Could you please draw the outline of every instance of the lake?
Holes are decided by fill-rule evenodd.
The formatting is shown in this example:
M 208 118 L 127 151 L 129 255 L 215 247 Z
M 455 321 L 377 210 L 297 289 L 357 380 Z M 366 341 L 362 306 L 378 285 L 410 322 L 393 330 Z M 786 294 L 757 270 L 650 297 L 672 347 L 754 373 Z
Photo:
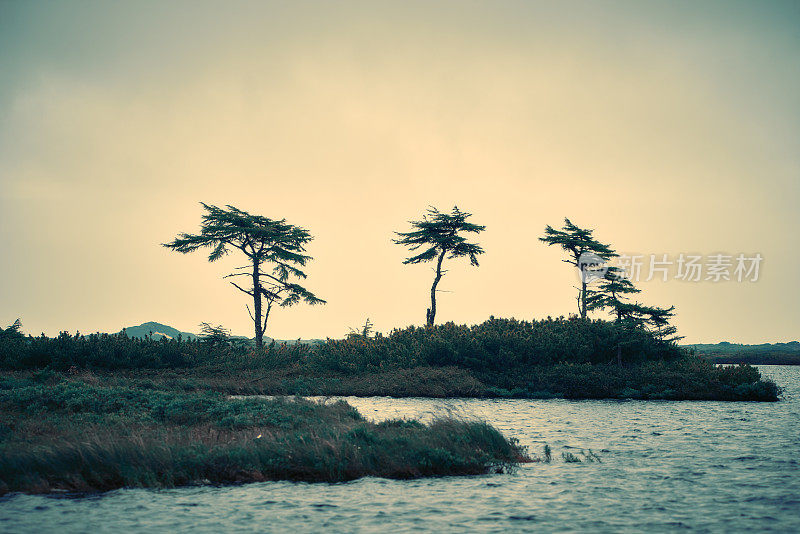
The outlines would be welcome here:
M 8 495 L 0 500 L 0 532 L 125 532 L 129 531 L 215 533 L 222 531 L 251 532 L 419 532 L 495 532 L 518 531 L 563 532 L 671 532 L 675 531 L 718 532 L 752 531 L 800 532 L 800 366 L 759 366 L 761 372 L 784 388 L 784 401 L 773 403 L 668 401 L 592 401 L 493 399 L 345 398 L 367 417 L 376 420 L 401 417 L 428 419 L 444 412 L 484 419 L 530 448 L 530 452 L 541 456 L 545 443 L 552 447 L 553 462 L 526 464 L 507 474 L 398 481 L 370 478 L 339 484 L 270 482 L 231 487 L 197 487 L 163 490 L 126 489 L 93 496 L 46 496 Z M 578 463 L 566 463 L 561 454 L 570 453 L 585 461 Z M 590 449 L 601 461 L 586 461 Z

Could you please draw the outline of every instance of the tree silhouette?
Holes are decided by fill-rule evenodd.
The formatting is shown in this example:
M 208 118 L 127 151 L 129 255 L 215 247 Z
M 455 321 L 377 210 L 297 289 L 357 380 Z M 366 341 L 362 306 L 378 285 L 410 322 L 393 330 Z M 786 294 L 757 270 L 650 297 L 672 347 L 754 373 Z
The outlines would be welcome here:
M 204 343 L 212 347 L 229 344 L 231 335 L 230 330 L 221 325 L 215 326 L 206 322 L 199 323 L 200 329 L 200 336 L 199 336 Z
M 625 275 L 623 269 L 611 266 L 608 270 L 596 289 L 587 289 L 587 306 L 590 311 L 608 309 L 617 323 L 648 330 L 661 339 L 669 341 L 677 341 L 683 337 L 672 337 L 677 331 L 676 327 L 669 324 L 670 319 L 675 315 L 673 306 L 666 308 L 644 305 L 637 302 L 629 302 L 629 295 L 641 293 Z
M 223 257 L 232 249 L 237 249 L 249 259 L 249 265 L 237 268 L 237 272 L 227 275 L 226 278 L 243 276 L 249 278 L 253 286 L 245 289 L 232 280 L 230 284 L 253 298 L 253 310 L 247 308 L 254 325 L 256 347 L 259 351 L 263 346 L 263 338 L 272 306 L 288 307 L 302 301 L 312 305 L 326 303 L 305 288 L 294 282 L 292 278 L 306 279 L 306 275 L 301 269 L 313 258 L 305 253 L 305 245 L 313 239 L 307 230 L 287 223 L 285 219 L 275 220 L 247 213 L 227 204 L 226 209 L 201 203 L 206 212 L 202 217 L 201 230 L 199 234 L 180 233 L 172 242 L 162 245 L 181 253 L 188 253 L 203 248 L 211 248 L 208 261 L 213 262 Z M 271 272 L 262 271 L 262 266 L 271 266 Z M 262 299 L 266 301 L 266 310 L 263 306 Z
M 596 289 L 587 288 L 587 310 L 592 311 L 610 308 L 611 312 L 615 317 L 616 322 L 621 321 L 626 312 L 629 298 L 628 295 L 641 293 L 625 275 L 624 270 L 618 267 L 610 266 L 607 270 L 602 280 L 600 280 Z
M 477 256 L 485 252 L 478 244 L 469 242 L 459 233 L 479 233 L 485 230 L 485 226 L 473 224 L 466 221 L 472 214 L 460 211 L 455 205 L 450 213 L 443 213 L 431 206 L 419 221 L 409 221 L 413 229 L 409 232 L 395 232 L 399 239 L 393 239 L 393 243 L 408 246 L 412 252 L 424 247 L 425 251 L 405 259 L 403 264 L 414 264 L 432 261 L 436 260 L 435 276 L 430 292 L 431 304 L 426 313 L 426 324 L 430 326 L 434 324 L 436 312 L 436 294 L 437 286 L 445 272 L 442 268 L 445 257 L 452 258 L 469 257 L 471 265 L 479 266 Z
M 581 282 L 577 299 L 581 318 L 586 318 L 588 309 L 587 294 L 587 281 L 581 265 L 581 256 L 585 254 L 595 254 L 605 261 L 617 256 L 616 252 L 607 245 L 598 241 L 592 236 L 593 230 L 580 228 L 572 223 L 569 219 L 565 217 L 565 224 L 561 230 L 557 230 L 548 225 L 545 229 L 545 235 L 539 239 L 548 245 L 558 245 L 568 253 L 568 259 L 561 260 L 574 266 L 582 271 Z

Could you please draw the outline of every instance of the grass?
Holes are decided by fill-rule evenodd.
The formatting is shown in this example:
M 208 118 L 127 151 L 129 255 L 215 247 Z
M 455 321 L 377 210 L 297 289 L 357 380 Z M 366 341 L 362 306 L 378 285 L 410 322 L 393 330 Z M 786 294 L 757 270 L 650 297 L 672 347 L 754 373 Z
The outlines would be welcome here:
M 17 491 L 41 493 L 57 490 L 86 492 L 128 487 L 166 487 L 196 484 L 225 484 L 272 480 L 292 480 L 338 482 L 368 476 L 402 479 L 429 476 L 481 474 L 529 460 L 522 449 L 486 423 L 443 418 L 424 425 L 416 421 L 395 420 L 377 424 L 364 420 L 355 409 L 343 402 L 323 403 L 299 399 L 233 400 L 222 394 L 148 389 L 121 384 L 91 384 L 91 380 L 41 373 L 36 376 L 7 376 L 0 379 L 0 493 Z
M 231 394 L 346 396 L 447 397 L 550 398 L 595 399 L 612 398 L 686 400 L 777 401 L 781 390 L 771 381 L 762 379 L 757 369 L 746 365 L 718 367 L 700 358 L 690 357 L 666 362 L 651 362 L 622 366 L 615 364 L 559 364 L 506 369 L 501 372 L 478 372 L 456 367 L 439 367 L 421 366 L 408 369 L 392 369 L 355 375 L 309 370 L 297 365 L 276 369 L 266 373 L 261 369 L 222 370 L 209 367 L 188 369 L 152 369 L 109 371 L 76 371 L 71 378 L 91 384 L 127 385 L 139 388 L 168 391 L 212 391 Z M 10 377 L 64 376 L 56 372 L 46 370 L 5 373 Z

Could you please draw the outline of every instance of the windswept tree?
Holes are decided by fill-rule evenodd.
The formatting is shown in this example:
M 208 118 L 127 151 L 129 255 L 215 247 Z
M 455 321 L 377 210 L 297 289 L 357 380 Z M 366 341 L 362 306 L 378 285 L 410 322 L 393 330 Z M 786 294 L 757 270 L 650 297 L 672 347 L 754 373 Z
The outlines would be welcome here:
M 24 337 L 21 331 L 22 325 L 21 319 L 17 318 L 13 324 L 9 325 L 6 329 L 0 328 L 0 340 L 8 340 L 20 338 Z
M 637 294 L 641 292 L 625 275 L 625 271 L 618 267 L 610 266 L 606 272 L 604 277 L 594 289 L 588 289 L 587 296 L 587 306 L 589 311 L 600 310 L 608 310 L 613 317 L 615 322 L 633 327 L 646 329 L 662 340 L 677 341 L 682 337 L 672 337 L 678 330 L 668 322 L 675 315 L 674 306 L 667 308 L 648 306 L 635 302 L 630 302 L 630 295 Z
M 674 336 L 677 331 L 676 327 L 669 323 L 670 319 L 675 315 L 673 306 L 666 308 L 651 306 L 635 303 L 622 305 L 621 322 L 627 322 L 633 326 L 644 328 L 660 339 L 667 341 L 679 341 L 683 336 Z
M 413 230 L 406 232 L 395 232 L 398 237 L 393 243 L 408 246 L 412 252 L 423 248 L 423 251 L 404 260 L 403 264 L 413 264 L 436 261 L 434 280 L 430 292 L 431 305 L 426 312 L 426 323 L 429 327 L 434 324 L 436 312 L 436 295 L 437 287 L 442 277 L 447 272 L 442 269 L 445 258 L 469 257 L 471 265 L 479 266 L 477 256 L 485 252 L 478 243 L 470 243 L 461 233 L 479 233 L 485 230 L 485 226 L 473 224 L 466 221 L 472 214 L 459 210 L 455 205 L 450 213 L 443 213 L 431 206 L 419 221 L 410 221 Z
M 590 311 L 608 309 L 614 317 L 616 322 L 621 321 L 626 309 L 628 305 L 629 295 L 641 293 L 626 276 L 624 270 L 618 267 L 612 266 L 607 269 L 604 276 L 598 283 L 596 288 L 587 288 L 587 310 Z
M 229 344 L 231 336 L 231 331 L 222 325 L 215 326 L 206 322 L 199 323 L 200 329 L 200 339 L 207 345 L 214 347 Z
M 305 245 L 313 239 L 308 230 L 287 223 L 285 219 L 275 220 L 247 213 L 228 204 L 225 209 L 201 203 L 206 212 L 202 217 L 200 234 L 181 233 L 172 241 L 163 246 L 181 253 L 189 253 L 202 248 L 211 248 L 208 260 L 213 263 L 233 250 L 241 252 L 248 260 L 248 265 L 240 267 L 226 277 L 247 277 L 250 287 L 243 287 L 231 280 L 232 285 L 253 299 L 253 309 L 247 308 L 254 325 L 256 348 L 262 350 L 264 334 L 272 306 L 288 307 L 302 301 L 312 305 L 326 303 L 292 279 L 305 279 L 306 275 L 302 269 L 313 258 L 305 253 Z
M 581 273 L 581 283 L 577 298 L 580 315 L 584 320 L 587 316 L 588 306 L 587 295 L 588 277 L 584 269 L 591 268 L 591 263 L 587 262 L 587 258 L 595 257 L 599 260 L 606 261 L 617 256 L 616 252 L 607 245 L 596 240 L 593 236 L 593 230 L 581 228 L 572 223 L 569 219 L 565 217 L 565 223 L 562 229 L 558 230 L 547 225 L 545 229 L 545 235 L 539 239 L 548 245 L 558 245 L 568 254 L 568 258 L 563 261 L 576 267 Z

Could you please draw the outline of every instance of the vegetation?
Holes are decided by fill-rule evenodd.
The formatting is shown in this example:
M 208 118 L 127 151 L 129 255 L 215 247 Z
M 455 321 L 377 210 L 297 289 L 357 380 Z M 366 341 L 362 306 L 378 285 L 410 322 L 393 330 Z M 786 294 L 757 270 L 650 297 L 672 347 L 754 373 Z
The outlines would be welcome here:
M 229 205 L 225 209 L 201 203 L 207 213 L 203 215 L 200 234 L 183 233 L 163 246 L 181 253 L 190 253 L 202 248 L 211 248 L 208 261 L 213 262 L 228 254 L 230 248 L 239 249 L 248 259 L 249 263 L 226 277 L 244 276 L 250 279 L 253 287 L 243 288 L 233 280 L 229 283 L 253 299 L 253 310 L 247 308 L 254 323 L 256 349 L 261 349 L 270 312 L 273 306 L 288 307 L 302 301 L 313 305 L 326 303 L 304 287 L 292 281 L 293 278 L 306 279 L 306 274 L 301 269 L 313 258 L 305 254 L 305 245 L 313 239 L 307 230 L 287 223 L 285 219 L 275 220 L 250 214 Z M 271 265 L 271 273 L 261 269 L 265 265 Z M 266 302 L 266 307 L 262 307 L 262 297 Z
M 0 346 L 0 366 L 8 370 L 47 369 L 77 373 L 85 369 L 105 375 L 111 372 L 140 381 L 148 387 L 188 390 L 210 389 L 231 393 L 327 395 L 460 396 L 472 397 L 493 396 L 528 397 L 758 400 L 777 400 L 779 391 L 773 382 L 761 380 L 757 369 L 747 366 L 719 368 L 646 330 L 622 323 L 573 317 L 528 321 L 494 318 L 472 327 L 447 323 L 430 327 L 412 327 L 370 337 L 359 334 L 311 345 L 270 343 L 261 352 L 242 344 L 199 341 L 130 339 L 122 335 L 70 335 L 63 332 L 58 338 L 27 337 L 12 328 L 3 331 Z M 619 365 L 618 353 L 622 352 L 624 365 Z
M 396 232 L 399 237 L 394 243 L 408 246 L 412 252 L 424 247 L 425 250 L 404 260 L 403 264 L 414 264 L 432 261 L 436 261 L 435 275 L 430 292 L 431 305 L 426 312 L 426 325 L 430 326 L 434 324 L 436 313 L 436 295 L 437 287 L 442 277 L 447 272 L 442 270 L 444 259 L 449 258 L 469 257 L 471 265 L 479 266 L 477 256 L 484 253 L 483 249 L 478 244 L 468 242 L 462 233 L 479 233 L 485 230 L 485 226 L 477 225 L 466 221 L 472 214 L 460 211 L 455 205 L 450 214 L 443 213 L 434 208 L 429 208 L 421 221 L 409 221 L 413 229 L 409 232 Z
M 218 394 L 163 391 L 128 384 L 107 386 L 88 376 L 68 378 L 55 374 L 42 372 L 31 375 L 0 378 L 0 492 L 101 491 L 124 487 L 164 487 L 203 483 L 222 484 L 268 480 L 343 481 L 365 476 L 396 478 L 478 474 L 529 460 L 521 448 L 487 424 L 444 418 L 425 424 L 410 420 L 394 420 L 377 424 L 365 421 L 355 409 L 343 402 L 321 403 L 300 399 L 236 400 Z

